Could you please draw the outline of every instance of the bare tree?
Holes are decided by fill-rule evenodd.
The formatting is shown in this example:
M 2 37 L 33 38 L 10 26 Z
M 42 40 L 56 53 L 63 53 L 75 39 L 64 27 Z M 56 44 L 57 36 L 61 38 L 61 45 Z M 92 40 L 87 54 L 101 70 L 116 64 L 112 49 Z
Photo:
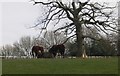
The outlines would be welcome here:
M 4 45 L 1 49 L 1 52 L 2 56 L 6 56 L 6 53 Z
M 32 43 L 31 38 L 28 36 L 24 36 L 26 37 L 22 37 L 19 42 L 21 49 L 23 49 L 25 52 L 27 56 L 29 56 L 31 51 Z
M 61 44 L 66 40 L 66 38 L 65 34 L 64 34 L 60 32 L 47 31 L 42 35 L 40 35 L 42 36 L 36 39 L 35 38 L 33 39 L 34 41 L 33 40 L 34 44 L 39 44 L 37 45 L 43 46 L 46 51 L 52 46 L 54 45 Z
M 32 45 L 40 45 L 40 40 L 37 38 L 33 37 L 32 40 Z
M 65 34 L 64 34 L 60 32 L 47 31 L 43 37 L 41 38 L 46 41 L 47 44 L 51 46 L 56 44 L 60 44 L 64 42 L 62 41 L 65 41 L 66 37 Z
M 37 1 L 33 0 L 34 2 L 34 4 L 41 4 L 47 7 L 46 9 L 47 9 L 44 15 L 46 15 L 47 16 L 42 19 L 42 17 L 35 26 L 43 25 L 42 28 L 43 29 L 47 29 L 47 27 L 51 25 L 51 24 L 58 27 L 59 28 L 55 29 L 55 33 L 57 31 L 65 31 L 66 35 L 69 36 L 68 38 L 76 36 L 77 48 L 78 55 L 76 56 L 83 56 L 80 53 L 80 51 L 85 52 L 82 49 L 84 38 L 88 37 L 91 38 L 92 38 L 91 36 L 87 36 L 83 34 L 83 28 L 85 27 L 89 29 L 91 29 L 88 27 L 94 27 L 99 33 L 103 32 L 102 33 L 108 34 L 108 31 L 112 31 L 117 32 L 116 26 L 115 19 L 112 14 L 114 14 L 113 13 L 112 9 L 116 7 L 111 7 L 106 4 L 107 3 L 100 4 L 96 2 L 90 2 L 90 0 L 85 1 L 77 0 L 77 2 L 73 0 L 74 1 L 66 1 L 68 2 L 61 0 L 48 0 L 47 2 L 41 1 Z M 61 28 L 60 26 L 61 23 Z
M 19 42 L 14 42 L 13 45 L 13 52 L 14 56 L 19 56 L 17 57 L 25 56 L 25 52 L 24 49 L 22 49 Z
M 6 56 L 4 57 L 9 56 L 13 56 L 13 46 L 10 45 L 6 45 L 2 47 L 1 50 L 2 56 Z

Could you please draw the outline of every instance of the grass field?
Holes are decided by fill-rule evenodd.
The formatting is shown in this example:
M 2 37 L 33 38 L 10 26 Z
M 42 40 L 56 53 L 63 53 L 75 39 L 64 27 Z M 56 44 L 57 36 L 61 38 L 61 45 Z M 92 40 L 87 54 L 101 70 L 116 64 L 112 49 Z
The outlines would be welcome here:
M 2 73 L 2 59 L 0 57 L 0 76 Z
M 84 59 L 80 58 L 74 59 L 70 59 L 64 58 L 66 59 L 6 59 L 2 60 L 2 73 L 5 74 L 118 74 L 118 59 L 116 58 L 98 58 Z

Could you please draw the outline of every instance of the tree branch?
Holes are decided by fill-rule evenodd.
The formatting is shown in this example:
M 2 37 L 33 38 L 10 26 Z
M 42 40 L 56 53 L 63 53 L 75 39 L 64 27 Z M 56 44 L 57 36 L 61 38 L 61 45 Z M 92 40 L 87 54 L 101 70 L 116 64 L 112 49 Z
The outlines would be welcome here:
M 59 30 L 66 29 L 64 28 L 71 27 L 73 24 L 74 26 L 74 23 L 70 23 L 69 25 L 59 28 L 54 31 L 55 32 Z
M 71 36 L 66 39 L 62 44 L 65 44 L 68 40 L 76 35 L 77 34 L 75 34 Z

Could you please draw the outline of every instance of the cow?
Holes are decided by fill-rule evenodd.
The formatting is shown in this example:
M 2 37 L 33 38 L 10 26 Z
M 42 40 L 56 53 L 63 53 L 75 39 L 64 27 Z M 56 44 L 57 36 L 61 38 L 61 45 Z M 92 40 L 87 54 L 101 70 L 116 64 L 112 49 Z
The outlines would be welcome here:
M 34 58 L 38 57 L 36 58 L 42 58 L 43 57 L 44 49 L 43 47 L 39 46 L 33 46 L 32 49 L 32 54 L 33 58 L 36 57 Z
M 60 54 L 64 59 L 65 46 L 62 44 L 58 44 L 60 45 L 54 45 L 49 49 L 49 53 L 50 53 L 54 56 L 52 57 L 56 57 L 57 54 Z

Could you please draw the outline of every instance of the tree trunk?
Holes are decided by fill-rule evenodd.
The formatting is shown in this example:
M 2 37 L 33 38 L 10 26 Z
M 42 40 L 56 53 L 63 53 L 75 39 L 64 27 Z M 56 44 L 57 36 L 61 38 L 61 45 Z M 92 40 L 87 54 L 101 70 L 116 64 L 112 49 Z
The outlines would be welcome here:
M 76 28 L 76 32 L 77 42 L 77 55 L 78 57 L 82 57 L 83 50 L 82 49 L 83 44 L 82 31 L 82 27 L 80 23 L 76 22 L 75 21 L 76 25 L 75 23 Z

